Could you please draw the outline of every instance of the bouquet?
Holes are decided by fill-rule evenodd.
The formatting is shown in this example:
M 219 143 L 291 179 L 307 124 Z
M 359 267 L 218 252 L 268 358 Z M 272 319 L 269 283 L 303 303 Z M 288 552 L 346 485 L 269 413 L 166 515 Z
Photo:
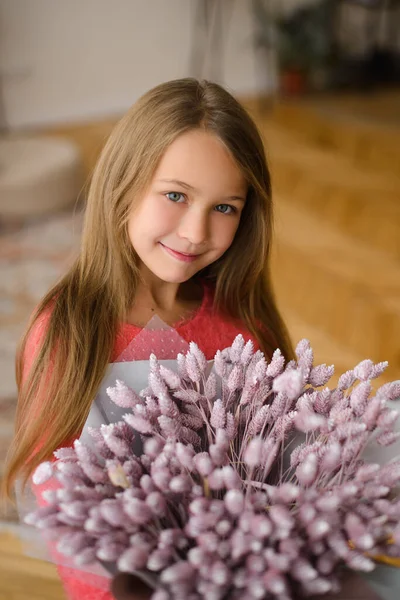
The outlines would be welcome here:
M 373 445 L 384 447 L 394 444 L 400 436 L 394 429 L 398 414 L 389 404 L 400 396 L 400 382 L 386 383 L 374 392 L 370 381 L 382 374 L 388 364 L 365 360 L 339 378 L 336 388 L 325 387 L 333 374 L 333 366 L 314 366 L 313 351 L 308 341 L 303 339 L 296 348 L 297 361 L 286 361 L 278 349 L 269 361 L 239 335 L 232 346 L 216 353 L 212 370 L 198 347 L 192 342 L 187 353 L 177 355 L 177 371 L 164 367 L 152 354 L 147 386 L 139 395 L 120 380 L 106 390 L 111 400 L 126 413 L 120 421 L 89 429 L 92 446 L 76 441 L 73 448 L 61 448 L 55 452 L 55 461 L 40 464 L 33 477 L 34 483 L 41 484 L 55 476 L 61 487 L 42 492 L 46 505 L 27 516 L 26 522 L 40 529 L 48 540 L 54 540 L 59 553 L 73 557 L 78 567 L 98 561 L 114 570 L 137 574 L 154 588 L 153 600 L 263 598 L 287 600 L 299 595 L 309 596 L 339 591 L 342 567 L 363 572 L 374 569 L 376 555 L 400 556 L 400 461 L 392 459 L 383 464 L 368 461 L 364 452 Z

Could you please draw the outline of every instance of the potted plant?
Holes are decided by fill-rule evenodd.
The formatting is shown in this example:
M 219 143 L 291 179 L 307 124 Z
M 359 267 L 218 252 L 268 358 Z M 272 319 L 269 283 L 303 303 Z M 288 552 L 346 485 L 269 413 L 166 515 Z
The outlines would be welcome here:
M 289 12 L 283 13 L 282 9 L 270 2 L 266 3 L 262 0 L 254 0 L 253 9 L 257 25 L 256 40 L 256 46 L 275 51 L 279 74 L 280 90 L 284 93 L 292 94 L 304 92 L 307 88 L 325 88 L 328 84 L 329 76 L 329 66 L 333 52 L 333 39 L 332 28 L 334 4 L 333 0 L 325 0 L 309 5 L 298 7 Z

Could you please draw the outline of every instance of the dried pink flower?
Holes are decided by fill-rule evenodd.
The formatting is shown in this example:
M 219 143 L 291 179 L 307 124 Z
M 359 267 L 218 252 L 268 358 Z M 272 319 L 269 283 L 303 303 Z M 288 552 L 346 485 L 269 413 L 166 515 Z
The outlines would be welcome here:
M 41 485 L 47 482 L 53 475 L 53 467 L 51 462 L 44 462 L 39 465 L 36 469 L 33 475 L 32 480 L 35 485 Z
M 226 412 L 224 404 L 221 399 L 218 399 L 214 402 L 210 418 L 210 422 L 212 426 L 216 429 L 221 429 L 225 427 L 226 421 Z
M 136 404 L 140 404 L 142 401 L 139 395 L 137 394 L 123 382 L 119 380 L 116 380 L 115 386 L 107 388 L 107 393 L 111 400 L 118 406 L 124 408 L 133 408 Z
M 298 397 L 302 390 L 304 385 L 304 380 L 302 371 L 293 369 L 286 371 L 274 379 L 273 388 L 274 392 L 280 392 L 286 395 L 290 400 L 294 400 Z
M 334 365 L 329 366 L 325 365 L 320 365 L 313 368 L 308 378 L 308 382 L 315 387 L 319 387 L 326 384 L 333 375 L 334 373 Z
M 285 359 L 280 350 L 275 350 L 270 363 L 269 364 L 266 369 L 266 375 L 269 377 L 275 378 L 283 372 L 284 367 L 285 363 Z

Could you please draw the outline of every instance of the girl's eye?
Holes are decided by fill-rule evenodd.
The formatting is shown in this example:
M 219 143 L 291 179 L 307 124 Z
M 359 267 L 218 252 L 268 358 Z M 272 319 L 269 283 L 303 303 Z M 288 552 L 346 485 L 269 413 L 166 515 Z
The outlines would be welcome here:
M 229 205 L 225 204 L 221 204 L 221 205 L 216 206 L 216 210 L 224 214 L 234 214 L 236 211 L 237 210 L 233 207 Z
M 182 193 L 176 192 L 171 192 L 166 194 L 166 197 L 173 202 L 177 203 L 180 202 L 185 199 L 184 195 Z

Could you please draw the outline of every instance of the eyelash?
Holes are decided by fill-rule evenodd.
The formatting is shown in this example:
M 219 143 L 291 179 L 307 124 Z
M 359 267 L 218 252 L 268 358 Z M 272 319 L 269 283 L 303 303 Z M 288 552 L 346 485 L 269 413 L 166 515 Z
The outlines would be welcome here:
M 214 208 L 222 207 L 226 207 L 230 209 L 230 212 L 218 211 L 215 212 L 219 212 L 222 214 L 231 215 L 236 213 L 237 211 L 236 207 L 226 204 L 221 204 Z M 179 204 L 177 203 L 181 203 L 168 197 L 171 195 L 176 194 L 182 197 L 182 198 L 186 198 L 186 197 L 183 193 L 177 192 L 169 192 L 164 195 L 170 200 L 170 201 Z

